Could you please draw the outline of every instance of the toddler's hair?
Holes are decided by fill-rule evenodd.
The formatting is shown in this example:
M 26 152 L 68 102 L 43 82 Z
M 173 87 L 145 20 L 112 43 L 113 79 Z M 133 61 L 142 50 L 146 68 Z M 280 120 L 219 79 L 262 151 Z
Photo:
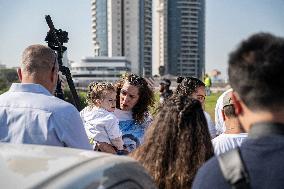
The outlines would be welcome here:
M 91 82 L 88 87 L 87 97 L 87 101 L 88 105 L 92 107 L 96 105 L 95 102 L 95 100 L 100 99 L 104 99 L 106 97 L 107 93 L 111 91 L 116 92 L 116 88 L 115 87 L 112 83 L 104 82 Z

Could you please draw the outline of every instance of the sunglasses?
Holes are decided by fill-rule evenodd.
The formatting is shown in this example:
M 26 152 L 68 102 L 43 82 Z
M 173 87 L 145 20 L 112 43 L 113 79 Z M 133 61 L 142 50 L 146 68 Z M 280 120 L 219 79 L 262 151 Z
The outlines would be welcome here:
M 146 85 L 148 84 L 145 79 L 139 76 L 132 74 L 130 76 L 129 74 L 128 81 L 131 85 L 136 85 L 134 86 L 141 85 Z

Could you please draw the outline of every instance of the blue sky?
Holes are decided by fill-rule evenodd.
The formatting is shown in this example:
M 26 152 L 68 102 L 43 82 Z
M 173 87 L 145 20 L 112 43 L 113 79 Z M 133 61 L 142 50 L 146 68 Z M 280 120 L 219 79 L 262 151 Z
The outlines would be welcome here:
M 45 44 L 44 38 L 48 29 L 44 16 L 48 13 L 52 17 L 55 27 L 69 32 L 69 41 L 66 45 L 68 49 L 68 56 L 70 60 L 78 61 L 84 56 L 91 56 L 93 52 L 91 28 L 91 0 L 0 0 L 0 63 L 5 64 L 9 67 L 16 66 L 19 64 L 22 52 L 24 48 L 31 44 Z M 229 52 L 233 50 L 240 41 L 253 33 L 261 31 L 275 33 L 273 34 L 284 36 L 284 0 L 206 0 L 206 71 L 217 69 L 222 72 L 222 77 L 226 78 L 227 61 Z
M 227 76 L 227 61 L 229 52 L 235 49 L 237 44 L 243 39 L 256 32 L 270 32 L 284 37 L 284 0 L 207 0 L 206 17 L 206 71 L 210 71 L 213 69 L 218 69 L 221 71 L 224 78 Z
M 91 22 L 91 0 L 79 0 L 75 1 L 69 0 L 0 0 L 0 25 L 1 29 L 0 42 L 0 61 L 4 64 L 8 65 L 9 67 L 18 65 L 20 60 L 22 51 L 28 46 L 32 44 L 47 44 L 44 40 L 47 32 L 49 29 L 45 20 L 45 15 L 49 14 L 51 17 L 56 28 L 64 30 L 68 32 L 69 40 L 65 45 L 67 46 L 69 59 L 79 61 L 84 56 L 88 56 L 92 55 L 92 45 Z

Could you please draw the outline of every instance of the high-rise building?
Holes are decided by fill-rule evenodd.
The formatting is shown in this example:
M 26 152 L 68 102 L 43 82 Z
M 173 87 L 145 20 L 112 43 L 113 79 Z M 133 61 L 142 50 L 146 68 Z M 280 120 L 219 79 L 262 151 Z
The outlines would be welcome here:
M 131 71 L 136 74 L 150 76 L 152 75 L 152 0 L 92 0 L 92 22 L 94 50 L 94 56 L 106 56 L 110 57 L 117 56 L 125 56 L 129 61 L 131 65 Z
M 185 76 L 193 76 L 201 78 L 205 70 L 205 4 L 205 0 L 156 0 L 153 5 L 153 21 L 154 25 L 153 26 L 153 74 L 159 74 L 159 70 L 165 74 Z
M 165 65 L 167 65 L 167 0 L 156 0 L 154 1 L 153 2 L 153 31 L 152 29 L 153 35 L 153 43 L 152 69 L 153 75 L 164 75 L 165 73 Z

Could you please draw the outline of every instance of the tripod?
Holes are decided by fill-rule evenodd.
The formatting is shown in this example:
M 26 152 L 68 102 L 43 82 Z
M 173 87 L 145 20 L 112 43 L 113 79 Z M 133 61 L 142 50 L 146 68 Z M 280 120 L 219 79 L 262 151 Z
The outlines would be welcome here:
M 56 51 L 58 64 L 59 64 L 59 71 L 66 77 L 69 88 L 71 92 L 74 103 L 79 112 L 81 109 L 79 98 L 75 88 L 69 68 L 65 66 L 63 66 L 63 60 L 62 62 L 63 57 L 63 53 L 67 50 L 67 47 L 63 46 L 63 43 L 67 43 L 68 41 L 68 32 L 64 31 L 60 30 L 62 29 L 57 30 L 54 26 L 50 16 L 46 14 L 45 18 L 50 30 L 49 31 L 46 36 L 45 41 L 47 41 L 49 47 L 55 51 Z M 56 85 L 56 87 L 55 96 L 59 98 L 64 100 L 64 95 L 61 86 L 61 81 L 58 75 L 57 87 Z

